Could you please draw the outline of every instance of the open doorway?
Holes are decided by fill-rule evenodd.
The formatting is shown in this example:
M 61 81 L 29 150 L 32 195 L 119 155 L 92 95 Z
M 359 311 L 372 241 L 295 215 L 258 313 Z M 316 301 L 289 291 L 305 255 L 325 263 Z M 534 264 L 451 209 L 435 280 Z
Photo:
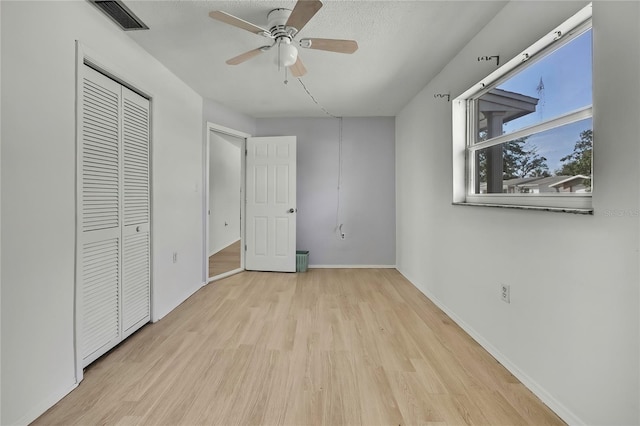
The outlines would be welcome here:
M 244 178 L 244 157 L 246 134 L 209 123 L 208 130 L 206 157 L 207 163 L 205 180 L 207 189 L 205 236 L 206 241 L 205 282 L 213 281 L 244 270 L 244 246 L 243 242 L 244 226 L 242 222 L 244 205 L 243 198 Z

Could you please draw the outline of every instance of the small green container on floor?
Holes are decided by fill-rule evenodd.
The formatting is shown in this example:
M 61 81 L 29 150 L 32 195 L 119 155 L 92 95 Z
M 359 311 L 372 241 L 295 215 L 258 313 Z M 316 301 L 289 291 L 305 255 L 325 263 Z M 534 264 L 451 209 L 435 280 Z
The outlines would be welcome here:
M 306 272 L 308 269 L 308 265 L 309 251 L 296 251 L 296 272 Z

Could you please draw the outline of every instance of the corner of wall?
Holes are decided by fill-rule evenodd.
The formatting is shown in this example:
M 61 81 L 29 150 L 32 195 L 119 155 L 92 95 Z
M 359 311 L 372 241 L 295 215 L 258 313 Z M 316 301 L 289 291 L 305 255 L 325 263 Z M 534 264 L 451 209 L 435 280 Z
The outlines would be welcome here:
M 256 119 L 250 116 L 234 110 L 212 99 L 203 98 L 203 124 L 204 132 L 203 137 L 206 142 L 207 122 L 210 122 L 252 135 L 255 135 L 257 126 Z

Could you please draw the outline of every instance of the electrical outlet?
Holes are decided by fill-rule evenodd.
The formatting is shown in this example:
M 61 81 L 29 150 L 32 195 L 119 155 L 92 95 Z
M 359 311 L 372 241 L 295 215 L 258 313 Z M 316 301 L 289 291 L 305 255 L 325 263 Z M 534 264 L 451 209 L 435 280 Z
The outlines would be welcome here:
M 345 237 L 345 233 L 341 233 L 341 240 L 345 240 L 346 236 Z
M 507 303 L 510 303 L 510 285 L 502 284 L 501 283 L 500 290 L 501 300 Z
M 173 252 L 173 263 L 177 263 L 178 259 L 178 254 L 177 252 Z

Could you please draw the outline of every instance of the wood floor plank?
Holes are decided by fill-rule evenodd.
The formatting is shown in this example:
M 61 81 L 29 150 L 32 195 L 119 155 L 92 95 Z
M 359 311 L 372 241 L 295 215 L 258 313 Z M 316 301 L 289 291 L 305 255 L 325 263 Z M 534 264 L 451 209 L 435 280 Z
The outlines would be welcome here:
M 147 325 L 86 369 L 85 378 L 79 387 L 35 421 L 34 425 L 362 425 L 565 424 L 486 351 L 395 270 L 381 269 L 312 269 L 305 273 L 291 274 L 246 272 L 220 280 L 203 288 L 156 324 Z
M 397 402 L 403 418 L 408 418 L 415 419 L 416 424 L 441 424 L 445 423 L 444 419 L 440 413 L 434 399 L 430 396 L 428 391 L 424 384 L 416 373 L 404 372 L 397 371 L 392 373 L 390 379 L 390 385 Z

